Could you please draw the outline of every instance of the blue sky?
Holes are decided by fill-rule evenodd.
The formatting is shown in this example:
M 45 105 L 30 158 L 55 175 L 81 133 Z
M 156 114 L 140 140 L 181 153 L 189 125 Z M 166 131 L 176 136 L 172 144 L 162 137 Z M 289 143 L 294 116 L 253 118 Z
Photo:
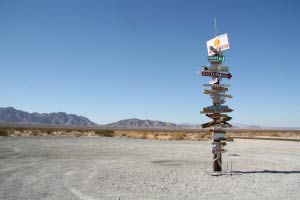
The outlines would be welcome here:
M 241 123 L 268 126 L 280 126 L 291 127 L 300 126 L 299 84 L 299 70 L 300 22 L 299 1 L 246 1 L 230 0 L 226 1 L 158 0 L 148 0 L 64 1 L 44 0 L 28 1 L 0 0 L 0 70 L 1 74 L 0 85 L 0 107 L 10 106 L 31 112 L 55 112 L 62 111 L 86 116 L 97 123 L 102 124 L 128 118 L 153 119 L 178 123 L 204 123 L 210 120 L 199 113 L 202 108 L 211 104 L 210 98 L 202 93 L 203 88 L 201 84 L 209 82 L 210 78 L 197 75 L 197 70 L 207 63 L 206 41 L 214 37 L 214 17 L 218 18 L 218 34 L 228 33 L 231 49 L 225 52 L 226 60 L 224 64 L 230 67 L 233 79 L 223 81 L 232 85 L 229 92 L 235 97 L 226 104 L 234 109 L 232 123 Z

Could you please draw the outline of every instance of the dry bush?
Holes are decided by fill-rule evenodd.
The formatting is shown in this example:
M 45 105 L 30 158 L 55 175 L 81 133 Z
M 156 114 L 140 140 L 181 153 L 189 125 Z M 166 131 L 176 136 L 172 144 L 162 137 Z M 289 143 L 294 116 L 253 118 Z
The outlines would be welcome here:
M 108 130 L 104 129 L 106 130 L 97 130 L 96 129 L 95 134 L 99 136 L 110 137 L 114 137 L 114 131 L 112 130 Z
M 37 131 L 33 131 L 31 135 L 34 136 L 38 136 L 39 134 L 39 132 Z
M 142 139 L 147 139 L 147 134 L 145 133 L 141 133 L 139 138 Z
M 198 133 L 195 138 L 197 141 L 201 141 L 206 140 L 206 133 Z
M 185 138 L 185 134 L 183 133 L 171 133 L 171 138 L 169 139 L 174 140 L 183 140 Z
M 79 137 L 83 135 L 81 134 L 83 133 L 76 131 L 74 134 L 75 137 Z
M 5 136 L 5 137 L 9 135 L 7 131 L 8 130 L 1 129 L 0 132 L 0 136 Z
M 158 134 L 157 133 L 153 133 L 153 139 L 157 140 L 158 138 Z
M 266 133 L 266 136 L 274 137 L 278 137 L 279 136 L 277 132 L 268 132 L 270 133 Z

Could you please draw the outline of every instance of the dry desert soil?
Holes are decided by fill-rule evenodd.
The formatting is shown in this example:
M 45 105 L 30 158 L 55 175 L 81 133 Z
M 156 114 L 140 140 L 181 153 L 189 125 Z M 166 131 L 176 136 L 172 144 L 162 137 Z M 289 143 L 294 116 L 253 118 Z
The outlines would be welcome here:
M 130 200 L 187 199 L 191 200 L 208 199 L 220 200 L 231 199 L 253 199 L 292 200 L 300 198 L 300 142 L 283 141 L 245 140 L 241 139 L 229 143 L 225 148 L 229 151 L 223 154 L 223 162 L 224 176 L 211 176 L 212 166 L 211 141 L 171 141 L 100 137 L 0 137 L 0 200 L 33 200 L 38 199 L 65 200 L 69 199 L 88 200 Z M 226 165 L 232 163 L 233 171 L 232 176 Z

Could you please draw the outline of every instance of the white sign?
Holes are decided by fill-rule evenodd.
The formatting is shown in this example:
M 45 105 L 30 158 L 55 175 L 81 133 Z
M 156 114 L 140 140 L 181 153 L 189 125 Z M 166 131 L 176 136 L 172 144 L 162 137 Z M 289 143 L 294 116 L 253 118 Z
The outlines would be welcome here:
M 208 55 L 210 56 L 214 55 L 214 52 L 210 50 L 209 46 L 210 47 L 211 46 L 218 50 L 218 51 L 222 51 L 228 49 L 229 49 L 229 45 L 228 38 L 227 34 L 223 34 L 223 35 L 218 36 L 208 41 L 207 40 L 207 45 Z
M 214 77 L 216 78 L 214 78 L 208 82 L 210 83 L 208 84 L 214 84 L 218 82 L 219 81 L 218 78 Z
M 226 133 L 214 133 L 213 136 L 214 140 L 226 140 Z

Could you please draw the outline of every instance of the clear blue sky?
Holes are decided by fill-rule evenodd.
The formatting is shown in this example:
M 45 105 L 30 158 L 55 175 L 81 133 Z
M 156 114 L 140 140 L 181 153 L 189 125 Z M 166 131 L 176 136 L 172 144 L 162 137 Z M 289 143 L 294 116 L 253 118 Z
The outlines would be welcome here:
M 210 105 L 211 101 L 207 95 L 202 94 L 203 88 L 201 84 L 209 82 L 209 78 L 197 75 L 197 70 L 207 63 L 206 41 L 214 36 L 214 16 L 218 19 L 218 34 L 228 33 L 231 49 L 225 52 L 226 58 L 224 65 L 230 66 L 233 79 L 224 82 L 231 84 L 230 93 L 235 97 L 226 104 L 236 110 L 231 113 L 233 123 L 240 123 L 270 126 L 300 126 L 300 116 L 299 68 L 300 24 L 299 1 L 286 0 L 276 1 L 247 1 L 229 0 L 225 1 L 177 0 L 111 0 L 101 1 L 83 0 L 79 1 L 43 0 L 30 1 L 0 0 L 0 7 L 0 107 L 12 106 L 19 109 L 31 112 L 55 112 L 62 111 L 86 116 L 97 123 L 102 124 L 128 118 L 153 119 L 178 123 L 204 123 L 210 120 L 199 113 L 202 107 Z

